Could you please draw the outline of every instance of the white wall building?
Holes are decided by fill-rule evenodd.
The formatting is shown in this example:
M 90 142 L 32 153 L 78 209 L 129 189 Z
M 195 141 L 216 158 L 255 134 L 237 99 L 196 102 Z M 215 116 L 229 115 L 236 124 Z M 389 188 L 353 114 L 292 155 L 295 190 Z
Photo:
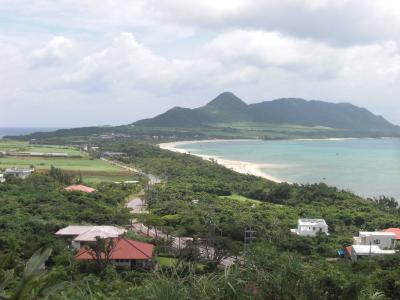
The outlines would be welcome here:
M 24 179 L 32 173 L 34 172 L 34 169 L 30 168 L 9 168 L 5 170 L 4 175 L 8 175 L 13 176 Z
M 97 236 L 103 239 L 108 238 L 116 238 L 122 236 L 127 230 L 113 226 L 97 226 L 75 225 L 71 225 L 61 229 L 55 233 L 58 236 L 66 237 L 72 239 L 71 244 L 74 249 L 79 250 L 82 245 L 89 242 L 95 242 Z
M 0 183 L 1 183 L 5 182 L 5 178 L 3 173 L 2 175 L 0 172 Z
M 316 236 L 318 232 L 324 233 L 328 236 L 328 226 L 325 221 L 324 219 L 299 219 L 298 221 L 298 225 L 296 229 L 291 229 L 291 232 L 296 234 L 300 236 Z
M 357 261 L 358 258 L 362 256 L 377 256 L 390 255 L 395 254 L 395 250 L 384 250 L 379 247 L 380 246 L 374 245 L 353 245 L 346 248 L 347 255 L 349 256 L 352 261 Z
M 396 245 L 396 234 L 392 232 L 364 232 L 360 231 L 358 237 L 353 237 L 354 245 L 375 245 L 379 247 L 381 249 L 394 249 Z

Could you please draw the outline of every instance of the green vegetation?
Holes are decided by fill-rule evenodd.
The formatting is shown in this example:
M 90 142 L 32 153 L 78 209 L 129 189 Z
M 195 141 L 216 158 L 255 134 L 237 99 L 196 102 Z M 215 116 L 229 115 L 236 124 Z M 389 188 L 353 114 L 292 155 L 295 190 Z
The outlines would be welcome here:
M 157 263 L 161 266 L 159 267 L 173 267 L 177 265 L 178 261 L 177 259 L 169 257 L 160 257 L 160 256 L 156 258 Z
M 227 201 L 238 201 L 246 203 L 250 203 L 253 204 L 258 205 L 262 202 L 260 200 L 256 200 L 248 198 L 244 196 L 236 194 L 231 194 L 233 195 L 225 196 L 220 196 L 221 199 L 225 199 Z
M 105 181 L 118 182 L 116 181 L 135 180 L 132 174 L 127 171 L 95 157 L 91 157 L 88 153 L 81 151 L 75 147 L 66 146 L 32 145 L 27 142 L 17 141 L 0 141 L 0 152 L 31 152 L 54 153 L 66 153 L 72 157 L 45 157 L 13 156 L 0 156 L 0 169 L 4 169 L 10 167 L 27 167 L 34 166 L 37 171 L 42 172 L 48 172 L 52 166 L 59 168 L 73 176 L 81 176 L 84 180 L 95 183 Z
M 33 140 L 37 143 L 46 144 L 88 144 L 101 142 L 107 140 L 121 140 L 128 138 L 138 141 L 155 142 L 177 140 L 192 140 L 221 138 L 230 139 L 246 138 L 251 139 L 283 139 L 306 138 L 359 137 L 400 137 L 400 127 L 392 124 L 383 118 L 375 115 L 365 109 L 346 103 L 337 104 L 319 101 L 308 101 L 301 99 L 281 99 L 248 105 L 231 93 L 227 92 L 222 94 L 206 105 L 195 109 L 175 107 L 162 114 L 150 119 L 141 120 L 129 125 L 64 129 L 51 132 L 34 133 L 26 136 L 12 137 L 17 140 Z
M 54 248 L 47 263 L 48 273 L 39 286 L 53 286 L 59 283 L 69 282 L 56 294 L 47 299 L 393 299 L 399 299 L 400 255 L 362 259 L 353 264 L 346 259 L 331 260 L 336 257 L 336 251 L 351 243 L 351 239 L 358 231 L 400 226 L 400 211 L 397 203 L 385 197 L 375 202 L 323 184 L 301 185 L 277 184 L 257 177 L 239 174 L 214 163 L 192 156 L 164 151 L 155 146 L 125 140 L 104 142 L 100 146 L 102 150 L 127 153 L 120 160 L 144 171 L 159 176 L 163 181 L 152 189 L 145 189 L 150 212 L 142 220 L 150 226 L 171 235 L 194 238 L 185 250 L 177 251 L 165 242 L 157 241 L 156 252 L 160 254 L 157 261 L 163 267 L 149 272 L 131 271 L 118 271 L 108 265 L 99 275 L 93 265 L 77 264 L 66 247 L 66 241 L 54 237 L 53 233 L 63 225 L 84 223 L 126 225 L 131 217 L 123 205 L 128 194 L 139 193 L 143 183 L 130 186 L 102 183 L 97 185 L 98 192 L 93 194 L 67 193 L 62 190 L 63 185 L 46 175 L 36 174 L 24 180 L 12 180 L 0 185 L 0 295 L 12 296 L 23 281 L 25 263 L 38 248 Z M 327 221 L 331 235 L 321 235 L 314 238 L 300 237 L 290 234 L 289 229 L 295 227 L 299 217 L 322 217 Z M 224 269 L 217 265 L 227 257 L 240 259 L 242 265 Z M 255 239 L 251 245 L 243 245 L 245 229 L 256 230 Z M 34 286 L 24 299 L 40 299 L 45 297 Z M 207 258 L 199 251 L 211 244 L 215 254 Z M 143 239 L 133 232 L 127 236 Z
M 13 152 L 29 152 L 52 153 L 65 153 L 72 156 L 86 156 L 85 154 L 75 147 L 67 146 L 43 145 L 28 144 L 28 142 L 20 141 L 14 141 L 0 140 L 0 151 Z
M 141 126 L 172 127 L 184 128 L 205 127 L 211 124 L 218 123 L 225 123 L 244 122 L 278 124 L 302 125 L 310 127 L 321 126 L 328 128 L 343 129 L 355 131 L 395 133 L 400 134 L 400 128 L 390 123 L 383 118 L 375 115 L 365 109 L 357 107 L 348 103 L 342 103 L 336 104 L 319 101 L 308 101 L 301 99 L 281 99 L 252 104 L 247 104 L 230 92 L 227 92 L 220 95 L 205 106 L 194 109 L 189 109 L 176 107 L 164 113 L 153 118 L 139 121 L 133 124 Z

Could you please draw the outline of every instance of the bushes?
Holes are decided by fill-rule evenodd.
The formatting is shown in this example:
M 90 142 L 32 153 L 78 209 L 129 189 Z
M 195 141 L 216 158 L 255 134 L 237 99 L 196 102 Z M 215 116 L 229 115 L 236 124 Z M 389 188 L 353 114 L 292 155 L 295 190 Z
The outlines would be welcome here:
M 126 225 L 130 219 L 129 211 L 121 206 L 128 192 L 111 186 L 104 187 L 105 193 L 86 194 L 74 192 L 70 193 L 62 191 L 64 187 L 48 176 L 40 174 L 34 174 L 23 181 L 4 183 L 4 188 L 0 193 L 0 240 L 6 241 L 13 236 L 18 242 L 21 250 L 17 252 L 24 258 L 28 258 L 34 251 L 43 246 L 54 246 L 58 241 L 53 234 L 61 227 L 66 225 L 84 223 L 103 224 Z M 110 203 L 107 189 L 111 189 L 116 202 Z

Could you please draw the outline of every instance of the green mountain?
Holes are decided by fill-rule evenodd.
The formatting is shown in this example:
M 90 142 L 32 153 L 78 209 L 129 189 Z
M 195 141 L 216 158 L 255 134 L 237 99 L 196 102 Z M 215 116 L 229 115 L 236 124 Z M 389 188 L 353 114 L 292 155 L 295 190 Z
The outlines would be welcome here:
M 309 126 L 322 126 L 337 129 L 380 132 L 400 132 L 400 127 L 392 124 L 382 117 L 375 115 L 366 109 L 355 106 L 349 103 L 332 103 L 314 100 L 308 101 L 303 99 L 291 98 L 286 98 L 252 104 L 247 104 L 242 100 L 230 92 L 225 92 L 204 106 L 198 108 L 192 109 L 176 107 L 151 119 L 146 119 L 135 122 L 134 125 L 152 127 L 174 127 L 189 128 L 207 126 L 218 123 L 249 122 L 276 124 L 285 124 Z

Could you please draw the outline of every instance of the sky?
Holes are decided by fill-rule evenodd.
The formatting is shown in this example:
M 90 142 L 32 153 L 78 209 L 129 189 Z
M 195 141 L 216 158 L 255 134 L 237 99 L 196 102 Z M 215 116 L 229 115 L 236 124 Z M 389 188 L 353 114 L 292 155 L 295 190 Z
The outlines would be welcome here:
M 0 126 L 38 126 L 67 127 L 126 124 L 161 113 L 174 106 L 193 107 L 201 106 L 225 91 L 231 91 L 248 103 L 291 97 L 338 102 L 348 102 L 364 107 L 396 124 L 400 124 L 400 2 L 396 0 L 246 0 L 0 0 Z

